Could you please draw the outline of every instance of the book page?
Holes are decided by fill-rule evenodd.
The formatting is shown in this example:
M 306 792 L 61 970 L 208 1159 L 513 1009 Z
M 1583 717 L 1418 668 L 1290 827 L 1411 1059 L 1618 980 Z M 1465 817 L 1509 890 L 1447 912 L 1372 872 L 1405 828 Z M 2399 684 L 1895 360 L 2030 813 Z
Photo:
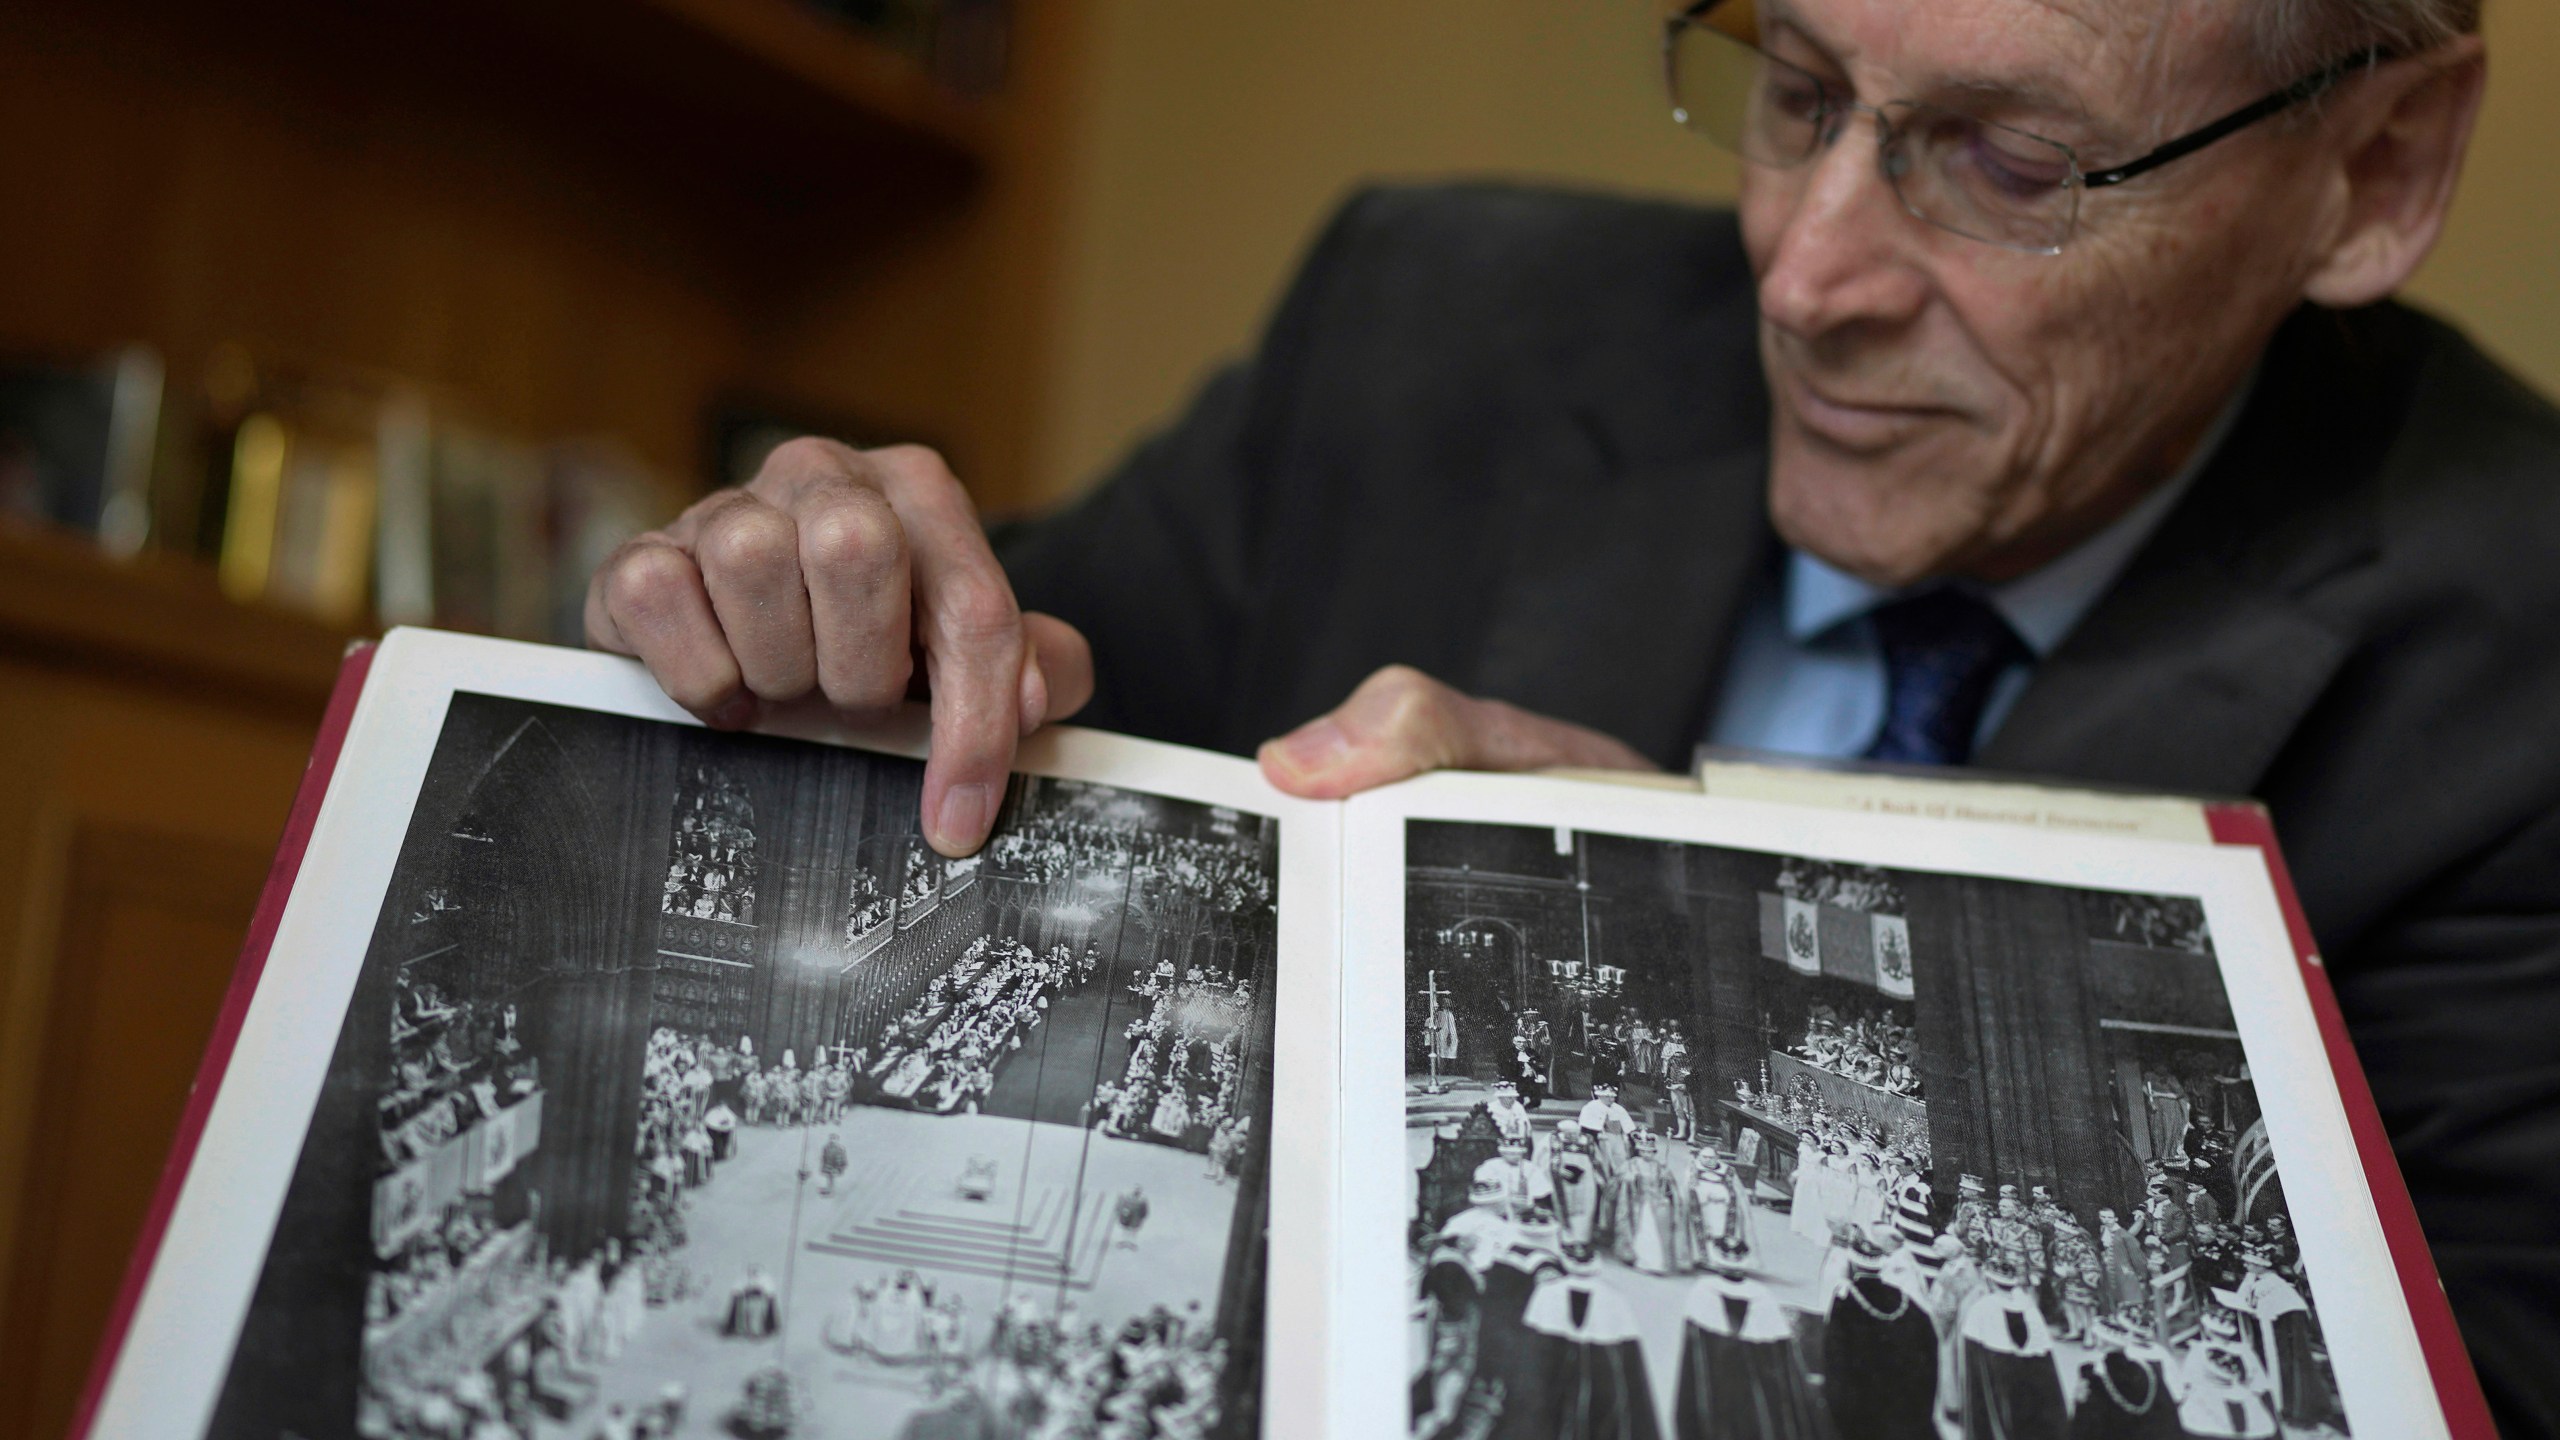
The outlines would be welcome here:
M 1346 805 L 1343 1292 L 1337 1307 L 1343 1433 L 1806 1436 L 2148 1434 L 2423 1437 L 2446 1433 L 2262 857 L 2255 849 L 2080 836 L 1515 777 L 1436 775 Z
M 1339 810 L 1280 797 L 1247 762 L 1071 730 L 1028 742 L 991 845 L 961 862 L 934 855 L 917 834 L 921 721 L 856 732 L 805 709 L 747 736 L 710 733 L 674 708 L 637 665 L 610 657 L 402 630 L 377 655 L 300 876 L 94 1431 L 101 1436 L 428 1436 L 1088 1434 L 1113 1425 L 1205 1436 L 1312 1433 L 1326 1407 Z

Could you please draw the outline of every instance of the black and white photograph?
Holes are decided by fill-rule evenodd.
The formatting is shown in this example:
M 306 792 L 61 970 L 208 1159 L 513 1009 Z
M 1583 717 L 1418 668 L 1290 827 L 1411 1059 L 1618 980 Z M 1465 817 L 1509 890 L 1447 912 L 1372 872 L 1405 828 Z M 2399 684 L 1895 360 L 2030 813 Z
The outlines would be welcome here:
M 1406 826 L 1404 1022 L 1410 1433 L 1417 1437 L 1571 1437 L 1586 1440 L 2010 1440 L 2014 1437 L 2341 1437 L 2349 1433 L 2313 1294 L 2201 900 L 1912 871 L 1557 828 L 1415 820 Z
M 963 861 L 937 855 L 917 832 L 921 761 L 464 692 L 447 710 L 214 1415 L 214 1436 L 454 1440 L 1240 1436 L 1258 1434 L 1273 1066 L 1278 822 L 1268 816 L 1094 783 L 1017 775 L 990 844 Z

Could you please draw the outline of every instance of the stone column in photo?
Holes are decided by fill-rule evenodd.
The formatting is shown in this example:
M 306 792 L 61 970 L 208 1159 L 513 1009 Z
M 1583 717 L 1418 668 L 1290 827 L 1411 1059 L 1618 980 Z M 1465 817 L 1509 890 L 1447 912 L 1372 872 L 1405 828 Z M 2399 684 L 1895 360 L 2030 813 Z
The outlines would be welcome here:
M 2087 968 L 2092 930 L 2089 895 L 2060 887 L 1904 872 L 1915 973 L 1915 1002 L 1936 1189 L 1952 1196 L 1960 1174 L 1980 1175 L 1993 1187 L 2046 1185 L 2066 1208 L 2087 1218 L 2103 1205 L 2121 1209 L 2142 1193 L 2140 1167 L 2116 1127 L 2109 1066 Z

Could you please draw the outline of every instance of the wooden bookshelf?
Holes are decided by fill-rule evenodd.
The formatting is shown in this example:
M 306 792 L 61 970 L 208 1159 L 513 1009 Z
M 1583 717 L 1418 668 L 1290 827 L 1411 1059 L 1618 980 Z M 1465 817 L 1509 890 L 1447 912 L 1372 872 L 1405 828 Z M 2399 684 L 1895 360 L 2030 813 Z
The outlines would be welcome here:
M 110 561 L 83 538 L 0 524 L 0 1012 L 0 1437 L 61 1435 L 179 1113 L 348 636 L 303 619 L 227 601 L 206 566 L 173 560 Z
M 0 176 L 0 271 L 22 279 L 0 293 L 0 351 L 78 356 L 141 341 L 162 351 L 174 386 L 197 383 L 216 347 L 238 343 L 260 360 L 399 376 L 468 401 L 491 424 L 537 438 L 612 434 L 686 484 L 705 476 L 709 408 L 736 396 L 943 446 L 991 509 L 1022 500 L 1065 176 L 1059 166 L 1081 10 L 1072 0 L 1018 6 L 1007 83 L 996 96 L 968 98 L 945 89 L 921 63 L 789 0 L 235 0 L 26 0 L 0 8 L 0 131 L 20 138 Z
M 165 357 L 172 391 L 203 386 L 210 358 L 238 345 L 264 364 L 399 378 L 464 404 L 473 423 L 535 441 L 611 435 L 686 492 L 706 482 L 712 408 L 735 397 L 942 446 L 989 510 L 1022 501 L 1065 179 L 1061 163 L 1084 10 L 1077 0 L 1021 0 L 1000 94 L 953 94 L 918 61 L 786 0 L 20 0 L 0 5 L 0 275 L 0 353 L 80 357 L 144 342 Z M 80 538 L 0 526 L 0 1341 L 0 1440 L 62 1433 L 350 634 L 222 597 L 208 564 L 165 558 L 113 562 Z
M 190 695 L 301 720 L 315 719 L 331 687 L 345 649 L 358 636 L 285 611 L 237 604 L 222 594 L 210 565 L 151 554 L 128 561 L 111 560 L 84 537 L 0 522 L 0 653 L 50 670 Z

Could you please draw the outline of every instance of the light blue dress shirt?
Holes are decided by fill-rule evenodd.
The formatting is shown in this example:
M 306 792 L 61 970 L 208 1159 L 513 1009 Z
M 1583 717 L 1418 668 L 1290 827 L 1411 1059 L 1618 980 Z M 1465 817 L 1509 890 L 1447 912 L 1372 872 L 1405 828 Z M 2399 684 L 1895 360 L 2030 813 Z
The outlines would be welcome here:
M 1839 759 L 1862 756 L 1876 738 L 1887 711 L 1888 675 L 1869 615 L 1903 593 L 1876 587 L 1803 552 L 1789 550 L 1783 566 L 1750 601 L 1736 638 L 1709 739 L 1718 745 Z M 2033 573 L 1977 591 L 2017 633 L 2032 658 L 2007 667 L 1995 682 L 1976 731 L 1977 749 L 1994 735 L 2032 679 L 2033 667 L 2056 649 L 2110 586 L 2195 481 L 2234 423 L 2250 389 L 2246 385 L 2183 470 L 2098 534 Z

